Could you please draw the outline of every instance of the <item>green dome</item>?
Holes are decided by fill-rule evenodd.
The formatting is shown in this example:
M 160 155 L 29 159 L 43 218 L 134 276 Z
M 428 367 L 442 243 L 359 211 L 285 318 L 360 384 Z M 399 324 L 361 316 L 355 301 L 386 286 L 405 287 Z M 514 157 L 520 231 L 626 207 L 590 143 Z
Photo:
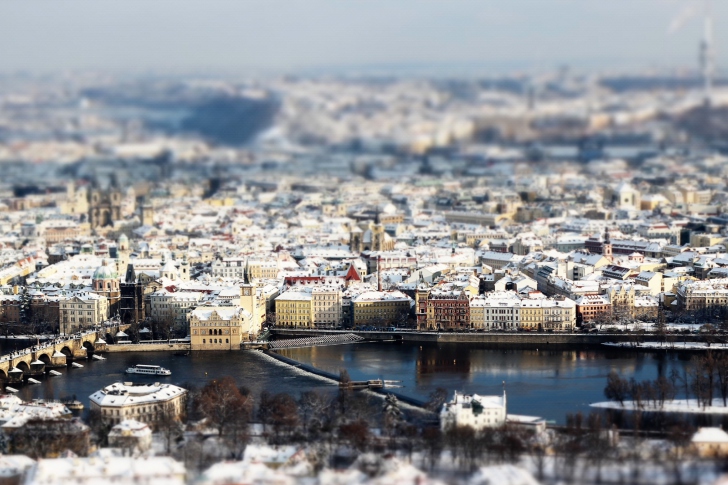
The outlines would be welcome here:
M 93 280 L 118 279 L 118 276 L 113 266 L 108 265 L 107 261 L 105 260 L 101 264 L 95 271 L 93 275 Z

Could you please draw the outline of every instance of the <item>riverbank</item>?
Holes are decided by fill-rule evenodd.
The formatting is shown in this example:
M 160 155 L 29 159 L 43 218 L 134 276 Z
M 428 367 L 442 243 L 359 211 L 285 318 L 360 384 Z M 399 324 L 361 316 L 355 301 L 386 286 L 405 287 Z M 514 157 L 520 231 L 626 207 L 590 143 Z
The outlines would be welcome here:
M 190 343 L 139 343 L 137 344 L 107 344 L 106 347 L 107 352 L 111 353 L 122 352 L 144 352 L 167 351 L 190 351 L 191 347 Z
M 679 342 L 606 342 L 601 344 L 608 347 L 614 347 L 626 349 L 642 350 L 653 351 L 657 350 L 678 351 L 695 351 L 718 350 L 728 350 L 728 344 L 724 343 L 690 342 L 683 341 Z
M 307 329 L 275 329 L 271 332 L 275 339 L 288 339 L 351 333 L 359 336 L 369 341 L 393 341 L 418 344 L 423 343 L 450 343 L 479 344 L 485 348 L 502 349 L 546 350 L 566 350 L 592 348 L 597 348 L 606 342 L 627 343 L 631 344 L 655 336 L 624 333 L 553 333 L 531 332 L 437 332 L 401 331 L 392 332 L 384 331 L 363 331 L 341 330 Z M 697 334 L 679 335 L 682 341 L 704 343 L 704 336 Z
M 709 406 L 703 406 L 695 399 L 678 399 L 667 401 L 661 404 L 653 402 L 642 402 L 638 404 L 636 401 L 624 401 L 623 403 L 612 401 L 599 402 L 590 404 L 590 407 L 604 409 L 620 410 L 633 412 L 637 411 L 659 413 L 703 414 L 720 415 L 728 415 L 728 407 L 724 406 L 722 398 L 715 398 Z

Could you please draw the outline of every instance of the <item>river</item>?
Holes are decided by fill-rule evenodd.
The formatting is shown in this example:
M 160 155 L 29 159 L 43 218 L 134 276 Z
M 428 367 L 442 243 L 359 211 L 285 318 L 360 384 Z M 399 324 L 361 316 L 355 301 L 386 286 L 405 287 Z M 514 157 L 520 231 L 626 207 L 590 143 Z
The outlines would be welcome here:
M 477 344 L 371 343 L 281 350 L 280 354 L 337 374 L 341 368 L 346 368 L 354 380 L 382 378 L 401 381 L 400 393 L 426 400 L 428 395 L 438 387 L 444 387 L 449 394 L 456 390 L 485 394 L 500 394 L 504 383 L 507 389 L 509 413 L 535 415 L 559 422 L 564 422 L 566 413 L 590 412 L 589 403 L 604 400 L 603 391 L 607 375 L 612 369 L 627 377 L 633 377 L 639 380 L 656 378 L 660 374 L 667 376 L 672 368 L 682 369 L 687 363 L 685 354 L 658 352 L 639 352 L 621 349 L 571 350 L 499 350 L 486 348 Z M 309 389 L 327 389 L 333 392 L 337 388 L 332 383 L 276 362 L 256 351 L 223 351 L 219 352 L 194 352 L 184 358 L 167 352 L 138 352 L 105 354 L 107 361 L 90 360 L 80 361 L 85 367 L 61 369 L 63 375 L 58 377 L 43 376 L 41 385 L 21 385 L 19 395 L 23 399 L 41 398 L 60 399 L 74 395 L 87 406 L 89 394 L 114 382 L 124 380 L 138 382 L 167 382 L 179 385 L 191 383 L 199 387 L 211 379 L 229 375 L 257 395 L 264 389 L 274 392 L 287 392 L 296 395 Z M 173 372 L 169 377 L 126 376 L 124 370 L 133 364 L 152 364 L 165 366 Z M 0 342 L 0 351 L 11 349 L 8 343 Z

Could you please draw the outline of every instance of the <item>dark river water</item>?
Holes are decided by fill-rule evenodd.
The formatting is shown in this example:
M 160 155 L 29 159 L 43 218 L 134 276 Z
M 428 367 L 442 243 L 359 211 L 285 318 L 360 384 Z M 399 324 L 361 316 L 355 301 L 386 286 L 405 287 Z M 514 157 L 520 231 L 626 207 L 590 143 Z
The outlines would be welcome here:
M 439 387 L 445 388 L 449 394 L 456 390 L 488 395 L 502 393 L 504 382 L 507 392 L 509 413 L 535 415 L 559 422 L 564 422 L 566 414 L 581 411 L 588 414 L 590 403 L 606 400 L 603 392 L 609 372 L 615 370 L 625 377 L 633 377 L 638 380 L 654 379 L 660 375 L 668 376 L 672 368 L 682 369 L 688 363 L 689 355 L 627 351 L 620 349 L 603 349 L 577 351 L 509 350 L 485 348 L 476 344 L 437 344 L 423 345 L 392 343 L 364 343 L 338 346 L 281 350 L 283 355 L 328 371 L 337 373 L 341 368 L 346 368 L 353 380 L 373 379 L 400 380 L 403 387 L 396 391 L 426 400 L 429 394 Z
M 672 368 L 682 369 L 687 364 L 686 355 L 629 351 L 620 349 L 569 351 L 503 350 L 487 349 L 474 344 L 456 344 L 361 343 L 335 346 L 283 350 L 280 354 L 337 374 L 341 368 L 346 368 L 354 381 L 379 378 L 401 381 L 400 393 L 425 400 L 432 391 L 439 387 L 445 388 L 449 394 L 456 390 L 485 394 L 501 394 L 504 381 L 508 394 L 508 413 L 536 415 L 559 422 L 564 422 L 566 413 L 589 412 L 589 403 L 605 400 L 603 393 L 607 374 L 613 369 L 624 376 L 639 379 L 653 379 L 662 374 L 667 376 Z M 88 406 L 88 395 L 116 381 L 151 382 L 167 382 L 179 385 L 190 383 L 200 387 L 211 379 L 230 375 L 257 395 L 264 389 L 274 392 L 286 392 L 296 395 L 311 389 L 327 389 L 334 393 L 336 386 L 325 380 L 310 376 L 253 351 L 195 352 L 184 358 L 165 352 L 106 353 L 106 361 L 86 360 L 81 362 L 85 367 L 61 369 L 62 376 L 41 378 L 42 384 L 20 386 L 19 396 L 24 399 L 38 398 L 59 399 L 74 396 Z M 161 365 L 173 371 L 170 377 L 126 376 L 124 370 L 135 363 Z M 0 341 L 0 352 L 13 348 Z

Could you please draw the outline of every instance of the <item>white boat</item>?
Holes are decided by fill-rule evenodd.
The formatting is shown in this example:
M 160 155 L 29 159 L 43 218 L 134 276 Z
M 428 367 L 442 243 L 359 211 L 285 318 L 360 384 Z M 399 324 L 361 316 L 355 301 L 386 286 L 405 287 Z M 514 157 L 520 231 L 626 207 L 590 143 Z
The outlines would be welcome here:
M 54 376 L 60 376 L 63 374 L 55 370 L 50 370 L 49 373 L 49 375 Z
M 76 362 L 72 362 L 72 367 L 77 368 L 82 368 L 85 367 L 81 364 Z
M 28 383 L 33 384 L 40 384 L 41 382 L 33 378 L 28 378 Z
M 155 375 L 158 376 L 167 376 L 171 375 L 171 371 L 167 369 L 160 366 L 152 365 L 144 365 L 139 364 L 128 368 L 124 371 L 128 374 Z
M 14 387 L 6 386 L 5 389 L 6 391 L 11 393 L 15 393 L 19 392 L 18 389 L 12 388 Z
M 92 359 L 97 360 L 107 360 L 106 358 L 100 355 L 94 354 L 92 355 Z

